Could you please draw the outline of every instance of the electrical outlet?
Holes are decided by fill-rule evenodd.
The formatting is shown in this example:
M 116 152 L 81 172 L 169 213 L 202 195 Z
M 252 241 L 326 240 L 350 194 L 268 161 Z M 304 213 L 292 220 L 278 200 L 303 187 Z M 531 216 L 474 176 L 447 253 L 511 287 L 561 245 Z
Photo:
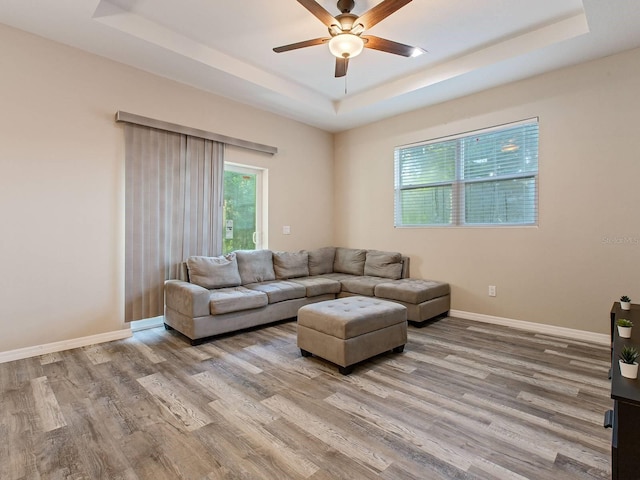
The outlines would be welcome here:
M 282 230 L 284 235 L 289 235 L 291 232 L 290 226 L 283 226 Z
M 497 293 L 496 292 L 496 286 L 492 285 L 491 284 L 488 288 L 488 295 L 492 297 L 496 297 Z

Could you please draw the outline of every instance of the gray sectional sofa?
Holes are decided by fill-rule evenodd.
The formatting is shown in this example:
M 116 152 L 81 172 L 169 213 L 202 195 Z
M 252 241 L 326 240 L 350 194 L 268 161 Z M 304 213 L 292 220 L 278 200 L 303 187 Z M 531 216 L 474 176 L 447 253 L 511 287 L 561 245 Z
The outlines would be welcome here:
M 409 278 L 409 258 L 399 253 L 337 247 L 326 247 L 315 250 L 296 252 L 273 252 L 269 250 L 237 251 L 218 257 L 190 256 L 182 266 L 182 279 L 165 281 L 165 327 L 179 331 L 195 345 L 209 337 L 296 317 L 299 308 L 308 304 L 353 295 L 373 296 L 399 303 L 407 307 L 408 320 L 420 325 L 430 319 L 448 313 L 450 306 L 450 289 L 447 283 Z

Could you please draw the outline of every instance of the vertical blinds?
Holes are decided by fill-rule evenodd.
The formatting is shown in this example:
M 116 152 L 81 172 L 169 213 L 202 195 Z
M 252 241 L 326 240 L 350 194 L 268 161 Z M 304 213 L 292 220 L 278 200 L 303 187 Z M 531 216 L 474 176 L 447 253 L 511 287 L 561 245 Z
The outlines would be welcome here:
M 179 278 L 180 264 L 191 255 L 213 256 L 220 254 L 222 238 L 222 185 L 224 158 L 224 145 L 219 142 L 127 123 L 125 129 L 125 322 L 163 315 L 164 308 L 164 280 Z

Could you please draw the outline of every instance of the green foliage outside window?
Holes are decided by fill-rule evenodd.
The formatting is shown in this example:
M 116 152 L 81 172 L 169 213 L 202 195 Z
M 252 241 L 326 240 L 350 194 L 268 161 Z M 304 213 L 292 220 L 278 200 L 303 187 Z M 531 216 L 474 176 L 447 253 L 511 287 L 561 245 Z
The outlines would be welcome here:
M 256 230 L 256 175 L 241 173 L 225 170 L 224 174 L 223 239 L 223 253 L 228 253 L 235 250 L 251 250 L 255 248 L 254 237 Z M 233 221 L 232 238 L 227 238 L 227 220 Z

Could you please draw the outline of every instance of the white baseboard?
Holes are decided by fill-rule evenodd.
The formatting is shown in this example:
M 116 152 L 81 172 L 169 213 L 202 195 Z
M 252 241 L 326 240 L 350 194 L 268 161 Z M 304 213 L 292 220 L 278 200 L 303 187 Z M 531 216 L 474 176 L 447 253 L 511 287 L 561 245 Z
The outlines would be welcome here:
M 511 327 L 543 334 L 550 334 L 577 340 L 581 340 L 606 345 L 610 345 L 610 335 L 550 325 L 524 321 L 469 312 L 454 310 L 450 310 L 449 316 L 486 323 Z
M 132 332 L 135 332 L 148 329 L 155 328 L 159 327 L 164 325 L 164 316 L 157 316 L 159 317 L 154 317 L 142 320 L 139 320 L 130 322 L 130 325 Z
M 610 344 L 610 335 L 556 326 L 518 320 L 475 313 L 456 310 L 450 310 L 449 316 L 504 326 L 545 334 L 549 334 L 606 345 Z M 71 349 L 96 344 L 128 338 L 132 336 L 132 328 L 126 328 L 121 330 L 74 339 L 18 349 L 4 352 L 0 352 L 0 363 L 8 362 Z M 140 324 L 133 329 L 137 330 L 161 326 L 163 321 L 162 316 L 148 320 L 144 325 Z
M 0 352 L 0 363 L 8 362 L 66 350 L 112 341 L 124 339 L 132 336 L 132 332 L 130 328 L 89 336 L 68 340 L 18 349 L 4 352 Z

